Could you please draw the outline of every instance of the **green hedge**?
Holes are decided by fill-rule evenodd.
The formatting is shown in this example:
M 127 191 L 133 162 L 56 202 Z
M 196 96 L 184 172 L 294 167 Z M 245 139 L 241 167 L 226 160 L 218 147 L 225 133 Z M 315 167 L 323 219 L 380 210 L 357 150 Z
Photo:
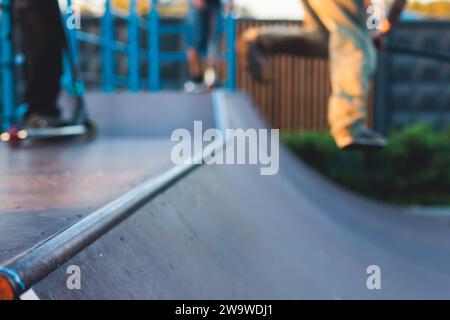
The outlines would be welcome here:
M 297 133 L 291 132 L 283 133 L 282 139 L 291 149 L 307 163 L 334 181 L 357 192 L 386 201 L 401 204 L 450 205 L 450 128 L 440 132 L 425 124 L 415 124 L 390 134 L 388 147 L 383 150 L 366 152 L 360 151 L 342 151 L 338 149 L 330 135 L 324 132 L 307 132 Z

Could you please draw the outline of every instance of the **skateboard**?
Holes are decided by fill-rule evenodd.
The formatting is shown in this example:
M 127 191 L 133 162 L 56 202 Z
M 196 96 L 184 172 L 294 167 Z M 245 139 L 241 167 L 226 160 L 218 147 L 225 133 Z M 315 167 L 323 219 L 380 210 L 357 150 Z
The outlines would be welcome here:
M 70 124 L 59 127 L 26 128 L 21 128 L 18 126 L 12 126 L 5 132 L 0 135 L 0 140 L 8 144 L 14 148 L 19 147 L 24 142 L 28 140 L 50 139 L 76 137 L 81 137 L 88 142 L 96 138 L 97 132 L 97 128 L 94 122 L 88 120 L 81 124 Z

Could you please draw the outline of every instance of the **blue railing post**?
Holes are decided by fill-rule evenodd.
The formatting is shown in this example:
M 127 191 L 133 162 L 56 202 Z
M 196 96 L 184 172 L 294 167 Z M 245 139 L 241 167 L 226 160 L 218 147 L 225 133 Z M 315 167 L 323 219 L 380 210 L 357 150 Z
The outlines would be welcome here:
M 75 95 L 81 95 L 84 91 L 83 83 L 77 79 L 76 70 L 74 69 L 78 69 L 80 65 L 80 58 L 78 49 L 77 36 L 77 25 L 73 25 L 69 22 L 73 21 L 74 15 L 80 14 L 75 10 L 77 10 L 73 5 L 72 0 L 66 0 L 66 4 L 67 6 L 66 10 L 62 16 L 62 21 L 67 41 L 67 48 L 66 48 L 63 60 L 64 66 L 64 73 L 62 78 L 62 82 L 66 89 L 69 93 Z
M 114 75 L 114 56 L 115 56 L 113 48 L 114 46 L 114 23 L 113 16 L 111 10 L 111 5 L 110 0 L 106 0 L 105 5 L 105 9 L 103 17 L 101 19 L 101 40 L 102 44 L 101 48 L 102 66 L 102 85 L 103 91 L 107 92 L 111 92 L 115 90 Z
M 152 0 L 152 3 L 148 21 L 149 25 L 148 38 L 148 85 L 150 90 L 156 91 L 160 90 L 161 85 L 160 74 L 160 19 L 158 9 L 158 0 Z
M 67 54 L 73 59 L 72 63 L 74 63 L 76 67 L 80 65 L 80 58 L 78 50 L 77 38 L 76 34 L 77 30 L 76 28 L 69 28 L 66 22 L 67 22 L 70 17 L 68 16 L 74 14 L 74 12 L 70 11 L 69 8 L 73 8 L 72 5 L 73 5 L 72 0 L 67 0 L 67 6 L 68 10 L 66 12 L 64 16 L 65 18 L 63 22 L 64 22 L 64 27 L 66 30 L 67 39 L 68 43 L 68 50 L 70 50 L 71 51 Z
M 0 21 L 1 19 L 0 30 L 0 65 L 1 71 L 2 105 L 2 131 L 7 129 L 15 120 L 15 104 L 16 104 L 14 76 L 14 52 L 12 38 L 12 30 L 13 26 L 11 6 L 12 8 L 12 0 L 3 0 L 2 3 L 3 8 L 1 12 Z
M 139 68 L 140 64 L 139 43 L 139 19 L 137 11 L 137 0 L 131 0 L 130 4 L 128 22 L 128 80 L 128 86 L 130 91 L 137 91 L 140 89 Z
M 227 88 L 232 91 L 236 91 L 236 72 L 237 68 L 236 59 L 236 20 L 233 12 L 230 10 L 226 18 L 227 52 L 226 51 L 227 69 Z

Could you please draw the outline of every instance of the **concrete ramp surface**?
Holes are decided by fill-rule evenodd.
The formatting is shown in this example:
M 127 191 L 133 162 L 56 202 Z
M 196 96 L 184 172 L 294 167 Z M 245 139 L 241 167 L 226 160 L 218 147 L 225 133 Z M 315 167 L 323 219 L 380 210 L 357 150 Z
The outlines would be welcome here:
M 258 166 L 244 165 L 203 165 L 188 173 L 158 194 L 126 219 L 79 252 L 64 264 L 33 286 L 35 294 L 42 299 L 298 299 L 323 298 L 327 299 L 398 298 L 450 298 L 450 220 L 444 216 L 426 216 L 406 209 L 393 207 L 367 200 L 348 192 L 329 182 L 303 164 L 281 146 L 279 173 L 273 176 L 261 176 Z M 231 128 L 266 128 L 245 95 L 226 93 L 222 102 Z M 212 118 L 221 118 L 214 114 L 214 99 L 172 93 L 166 99 L 177 102 L 181 105 L 192 105 L 200 100 L 197 118 L 204 118 L 213 126 Z M 81 271 L 81 290 L 68 290 L 66 283 L 68 278 L 67 267 L 77 265 Z M 377 265 L 381 272 L 381 290 L 369 290 L 367 286 L 367 267 Z M 192 112 L 174 114 L 175 126 L 193 127 Z M 124 118 L 124 129 L 129 131 L 129 139 L 143 135 L 139 128 L 127 128 L 133 124 Z M 8 250 L 10 240 L 17 238 L 11 230 L 2 238 L 0 250 Z M 114 137 L 114 128 L 120 127 L 121 117 L 114 117 L 114 125 L 104 131 Z M 165 112 L 163 102 L 152 110 L 155 119 L 159 119 L 159 112 Z M 120 102 L 120 106 L 134 100 L 131 95 Z M 160 153 L 170 152 L 169 148 L 160 148 Z M 171 166 L 167 161 L 158 171 Z M 112 195 L 103 199 L 106 204 Z

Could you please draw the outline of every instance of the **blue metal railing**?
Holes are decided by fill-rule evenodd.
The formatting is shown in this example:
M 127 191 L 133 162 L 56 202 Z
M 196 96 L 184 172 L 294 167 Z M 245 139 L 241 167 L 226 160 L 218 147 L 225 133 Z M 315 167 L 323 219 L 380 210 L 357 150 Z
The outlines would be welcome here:
M 140 16 L 137 11 L 137 0 L 130 0 L 129 14 L 123 14 L 115 11 L 112 7 L 110 0 L 105 0 L 104 15 L 100 19 L 100 35 L 94 34 L 71 28 L 67 29 L 68 40 L 72 55 L 78 65 L 80 60 L 78 49 L 78 42 L 86 43 L 96 46 L 100 49 L 101 65 L 101 89 L 106 92 L 111 92 L 124 85 L 131 91 L 138 91 L 143 88 L 153 91 L 162 90 L 161 70 L 161 63 L 183 62 L 187 60 L 185 52 L 162 52 L 161 47 L 161 35 L 186 35 L 188 31 L 186 24 L 162 24 L 158 8 L 158 0 L 152 0 L 151 9 L 146 17 Z M 3 9 L 0 18 L 0 42 L 1 101 L 2 105 L 1 109 L 2 129 L 8 128 L 15 121 L 16 115 L 16 106 L 14 68 L 14 53 L 11 35 L 12 31 L 12 16 L 10 11 Z M 235 46 L 236 20 L 231 12 L 225 19 L 226 49 L 225 55 L 221 55 L 226 61 L 228 70 L 226 83 L 227 89 L 236 90 L 236 67 Z M 115 38 L 115 19 L 125 20 L 127 27 L 127 42 L 121 42 Z M 126 56 L 128 64 L 128 73 L 125 78 L 116 74 L 116 54 L 122 54 Z M 140 66 L 142 61 L 147 61 L 147 81 L 141 81 Z M 142 31 L 146 36 L 147 47 L 143 48 L 140 42 Z M 6 8 L 11 6 L 13 0 L 2 0 L 2 7 Z M 66 73 L 62 81 L 68 81 L 67 68 Z M 68 7 L 72 6 L 72 0 L 67 0 Z M 69 14 L 74 14 L 66 12 L 64 16 L 66 20 Z
M 149 15 L 149 28 L 150 32 L 148 33 L 149 55 L 149 65 L 148 63 L 149 68 L 148 72 L 149 76 L 149 89 L 155 91 L 160 90 L 161 84 L 161 80 L 160 65 L 161 61 L 160 42 L 161 29 L 160 22 L 160 18 L 157 6 L 158 2 L 157 0 L 152 0 L 152 4 L 151 9 Z
M 119 83 L 123 83 L 125 79 L 116 76 L 115 57 L 118 52 L 127 55 L 128 67 L 127 86 L 130 91 L 137 91 L 144 87 L 153 91 L 161 90 L 162 85 L 160 67 L 161 63 L 183 62 L 187 60 L 185 52 L 161 52 L 161 35 L 186 35 L 188 31 L 186 24 L 162 24 L 158 8 L 158 0 L 152 0 L 152 5 L 147 17 L 143 18 L 137 13 L 137 0 L 130 0 L 129 15 L 120 14 L 112 9 L 110 0 L 106 0 L 104 14 L 101 18 L 100 36 L 76 30 L 78 40 L 101 47 L 102 69 L 102 87 L 104 91 L 109 92 L 114 91 Z M 227 86 L 229 90 L 235 90 L 236 84 L 235 34 L 236 30 L 236 20 L 232 13 L 226 17 L 226 48 L 225 59 L 228 65 Z M 127 23 L 128 43 L 121 42 L 114 39 L 114 19 L 124 19 Z M 147 61 L 147 80 L 145 84 L 141 83 L 140 72 L 140 63 L 143 59 Z M 146 33 L 147 48 L 142 48 L 139 43 L 141 31 Z
M 2 13 L 0 23 L 0 62 L 2 103 L 2 111 L 1 124 L 4 129 L 8 127 L 15 121 L 14 117 L 16 101 L 15 92 L 14 61 L 14 50 L 12 42 L 12 13 L 10 9 L 11 8 L 12 0 L 3 0 L 1 4 L 2 6 Z

